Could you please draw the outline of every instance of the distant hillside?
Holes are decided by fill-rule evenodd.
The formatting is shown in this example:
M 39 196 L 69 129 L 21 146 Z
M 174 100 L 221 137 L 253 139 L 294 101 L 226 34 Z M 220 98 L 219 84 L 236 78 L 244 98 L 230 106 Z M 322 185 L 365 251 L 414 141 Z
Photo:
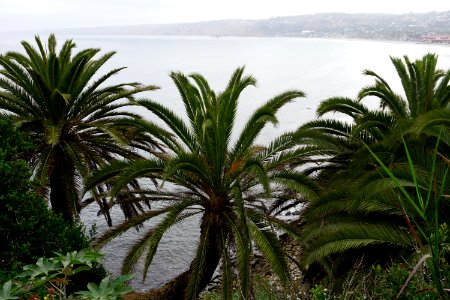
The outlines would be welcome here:
M 450 38 L 450 11 L 439 12 L 400 14 L 361 14 L 327 13 L 273 18 L 261 20 L 223 20 L 194 23 L 153 25 L 142 25 L 77 29 L 76 33 L 91 34 L 155 35 L 204 36 L 240 36 L 269 37 L 273 36 L 292 37 L 328 37 L 394 40 L 421 41 L 427 36 Z M 65 32 L 74 32 L 75 30 L 65 30 Z

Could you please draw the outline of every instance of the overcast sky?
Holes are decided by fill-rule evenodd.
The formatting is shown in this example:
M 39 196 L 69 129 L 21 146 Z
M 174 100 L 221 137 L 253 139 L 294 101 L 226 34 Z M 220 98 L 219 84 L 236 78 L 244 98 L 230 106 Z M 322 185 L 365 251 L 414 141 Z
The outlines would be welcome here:
M 325 0 L 223 0 L 219 1 L 211 0 L 0 0 L 0 31 L 10 31 L 26 29 L 50 29 L 63 28 L 162 23 L 193 22 L 220 19 L 255 19 L 323 12 L 346 12 L 350 13 L 367 12 L 398 13 L 439 11 L 450 10 L 450 0 L 444 0 Z

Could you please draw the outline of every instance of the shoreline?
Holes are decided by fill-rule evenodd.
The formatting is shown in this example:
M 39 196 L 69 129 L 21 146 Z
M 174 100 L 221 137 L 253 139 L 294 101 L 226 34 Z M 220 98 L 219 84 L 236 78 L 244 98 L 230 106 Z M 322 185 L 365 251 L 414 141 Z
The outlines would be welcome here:
M 405 40 L 376 39 L 353 38 L 345 37 L 312 37 L 290 36 L 241 36 L 237 35 L 223 36 L 201 35 L 165 35 L 143 34 L 123 34 L 119 33 L 113 34 L 89 33 L 73 33 L 61 32 L 58 34 L 88 37 L 100 36 L 109 37 L 140 38 L 144 39 L 149 38 L 182 39 L 192 39 L 190 40 L 199 39 L 217 40 L 238 39 L 290 39 L 313 40 L 322 41 L 320 40 L 333 41 L 358 42 L 371 42 L 378 43 L 403 44 L 424 45 L 435 46 L 450 47 L 450 43 L 430 43 L 421 41 Z
M 330 41 L 361 42 L 388 43 L 392 44 L 425 45 L 433 46 L 450 47 L 450 43 L 433 43 L 421 41 L 407 40 L 382 39 L 342 37 L 314 37 L 294 36 L 272 35 L 274 36 L 241 35 L 197 35 L 153 34 L 135 34 L 121 33 L 81 32 L 72 31 L 71 29 L 59 29 L 55 30 L 43 29 L 39 29 L 34 31 L 30 30 L 12 31 L 4 31 L 0 32 L 0 36 L 4 34 L 4 37 L 19 37 L 19 40 L 26 35 L 45 35 L 53 33 L 57 35 L 77 37 L 96 37 L 101 36 L 106 37 L 129 38 L 144 39 L 153 38 L 176 39 L 189 39 L 193 40 L 198 39 L 216 40 L 239 39 L 290 39 L 313 40 L 319 41 L 323 40 Z

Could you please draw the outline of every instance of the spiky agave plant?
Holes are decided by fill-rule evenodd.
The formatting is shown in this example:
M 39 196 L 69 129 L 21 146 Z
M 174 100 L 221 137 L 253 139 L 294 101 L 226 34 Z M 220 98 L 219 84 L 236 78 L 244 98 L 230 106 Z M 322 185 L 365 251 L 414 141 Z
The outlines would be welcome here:
M 139 116 L 124 110 L 137 93 L 155 89 L 155 86 L 145 86 L 135 82 L 110 85 L 105 85 L 106 81 L 124 68 L 119 68 L 109 71 L 103 75 L 98 75 L 99 69 L 115 54 L 111 51 L 95 59 L 100 49 L 85 49 L 74 54 L 75 42 L 67 39 L 58 52 L 56 39 L 53 34 L 48 37 L 48 42 L 45 46 L 39 37 L 35 38 L 37 49 L 24 40 L 22 43 L 25 53 L 9 52 L 0 56 L 0 109 L 14 116 L 17 124 L 22 128 L 30 132 L 37 141 L 34 159 L 35 176 L 48 184 L 52 209 L 56 212 L 62 214 L 67 221 L 72 221 L 78 214 L 82 206 L 80 193 L 82 182 L 87 175 L 110 161 L 120 157 L 134 157 L 138 156 L 125 146 L 132 138 L 136 147 L 152 147 L 152 141 L 139 134 L 138 130 L 117 125 L 119 120 L 139 118 Z M 97 199 L 102 206 L 102 211 L 107 214 L 109 205 Z M 97 194 L 103 191 L 100 187 L 92 193 Z
M 270 263 L 281 282 L 286 283 L 289 279 L 287 265 L 274 227 L 295 234 L 295 228 L 267 213 L 267 200 L 292 199 L 302 194 L 312 198 L 316 195 L 313 183 L 299 172 L 287 166 L 299 153 L 295 151 L 289 151 L 296 143 L 292 133 L 283 134 L 266 147 L 257 145 L 255 141 L 263 128 L 270 123 L 274 124 L 278 122 L 276 115 L 279 109 L 296 98 L 305 96 L 301 91 L 287 91 L 273 98 L 257 109 L 247 122 L 234 142 L 231 138 L 235 125 L 239 97 L 244 88 L 256 84 L 253 77 L 243 75 L 245 69 L 239 68 L 234 73 L 224 91 L 216 94 L 200 74 L 191 74 L 189 78 L 179 72 L 170 74 L 181 96 L 188 118 L 187 122 L 159 103 L 149 100 L 137 101 L 165 123 L 167 129 L 160 128 L 152 123 L 139 120 L 134 122 L 139 124 L 168 147 L 168 155 L 116 164 L 99 172 L 90 180 L 90 186 L 109 180 L 114 183 L 114 193 L 120 193 L 122 187 L 131 180 L 145 178 L 155 178 L 160 182 L 169 182 L 175 186 L 169 190 L 152 188 L 138 191 L 167 204 L 161 209 L 148 212 L 122 224 L 101 236 L 95 243 L 100 246 L 136 225 L 161 215 L 165 216 L 155 227 L 148 230 L 129 250 L 122 269 L 125 273 L 131 270 L 141 256 L 145 256 L 144 277 L 151 263 L 161 238 L 168 228 L 194 215 L 201 215 L 200 236 L 196 253 L 189 269 L 160 290 L 160 296 L 172 299 L 195 299 L 210 280 L 220 261 L 222 266 L 224 299 L 231 299 L 232 280 L 230 251 L 234 250 L 240 291 L 246 300 L 251 296 L 251 278 L 250 265 L 254 242 Z

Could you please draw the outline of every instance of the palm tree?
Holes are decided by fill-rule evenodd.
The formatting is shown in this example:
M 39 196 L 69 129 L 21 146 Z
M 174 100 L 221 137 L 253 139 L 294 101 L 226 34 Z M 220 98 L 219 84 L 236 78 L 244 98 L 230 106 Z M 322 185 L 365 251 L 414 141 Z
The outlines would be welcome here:
M 27 42 L 21 42 L 26 54 L 10 52 L 0 56 L 0 109 L 13 116 L 19 126 L 33 135 L 38 144 L 33 161 L 35 176 L 48 184 L 52 209 L 70 222 L 77 216 L 82 206 L 80 191 L 82 180 L 100 166 L 120 157 L 138 156 L 124 146 L 130 138 L 134 138 L 134 146 L 147 148 L 153 145 L 137 130 L 115 124 L 122 119 L 139 118 L 138 115 L 122 110 L 137 93 L 155 89 L 155 86 L 144 86 L 136 82 L 104 86 L 105 82 L 124 68 L 114 69 L 101 76 L 97 74 L 100 68 L 113 56 L 114 52 L 107 53 L 96 59 L 99 49 L 84 49 L 77 53 L 72 53 L 76 45 L 72 40 L 67 40 L 57 53 L 56 37 L 52 34 L 48 39 L 46 48 L 37 35 L 35 39 L 37 49 Z M 104 213 L 108 212 L 109 204 L 96 197 Z M 94 196 L 103 190 L 100 188 L 92 191 Z
M 306 144 L 316 147 L 318 154 L 311 162 L 315 163 L 310 165 L 304 169 L 304 174 L 314 174 L 315 178 L 323 184 L 328 185 L 332 178 L 340 178 L 349 176 L 348 172 L 353 175 L 359 176 L 367 163 L 365 159 L 367 155 L 362 142 L 368 145 L 376 145 L 380 140 L 380 133 L 376 130 L 371 130 L 361 131 L 355 134 L 355 128 L 360 120 L 371 111 L 363 104 L 350 98 L 338 97 L 333 97 L 322 101 L 316 111 L 318 119 L 308 122 L 297 129 L 297 136 L 301 137 L 300 144 Z M 349 120 L 343 119 L 321 118 L 328 113 L 335 113 L 337 112 L 342 114 Z
M 158 128 L 155 124 L 141 120 L 131 121 L 145 129 L 160 140 L 169 150 L 166 155 L 152 156 L 145 160 L 138 160 L 117 163 L 98 172 L 89 182 L 89 187 L 109 179 L 114 185 L 113 193 L 120 194 L 122 189 L 130 180 L 152 178 L 161 183 L 159 187 L 136 191 L 167 204 L 161 209 L 148 212 L 123 223 L 100 237 L 95 243 L 98 247 L 124 232 L 156 216 L 165 215 L 155 227 L 150 229 L 132 246 L 124 260 L 122 272 L 128 273 L 141 255 L 145 256 L 144 277 L 157 249 L 159 241 L 168 228 L 194 215 L 201 215 L 200 236 L 196 253 L 189 269 L 154 294 L 159 299 L 194 299 L 209 282 L 220 261 L 222 266 L 224 299 L 231 299 L 231 251 L 236 255 L 235 263 L 239 276 L 239 288 L 244 298 L 248 299 L 251 294 L 251 278 L 250 265 L 253 241 L 272 266 L 283 284 L 289 279 L 286 262 L 274 228 L 281 229 L 295 235 L 295 229 L 288 224 L 270 215 L 268 211 L 270 201 L 296 199 L 304 196 L 315 197 L 316 192 L 310 180 L 286 164 L 305 150 L 301 148 L 293 149 L 295 138 L 293 133 L 283 134 L 266 147 L 257 145 L 255 141 L 264 127 L 269 123 L 277 124 L 276 112 L 295 98 L 305 96 L 301 91 L 287 91 L 271 99 L 253 113 L 233 143 L 232 138 L 240 93 L 247 87 L 256 84 L 253 77 L 243 75 L 244 69 L 239 67 L 233 74 L 225 90 L 218 94 L 213 91 L 204 77 L 199 74 L 192 74 L 188 77 L 180 73 L 170 74 L 181 96 L 186 112 L 188 123 L 167 108 L 151 100 L 137 101 L 162 120 L 169 129 Z M 165 182 L 169 182 L 175 186 L 169 190 L 162 187 Z
M 430 174 L 431 166 L 426 158 L 430 157 L 438 137 L 445 142 L 440 144 L 440 153 L 448 153 L 448 113 L 450 97 L 450 70 L 444 71 L 437 68 L 437 55 L 428 54 L 413 62 L 406 56 L 402 59 L 398 58 L 390 58 L 401 81 L 403 89 L 402 95 L 395 92 L 383 78 L 373 71 L 365 70 L 363 74 L 375 78 L 375 84 L 362 88 L 356 100 L 339 97 L 333 97 L 322 102 L 318 110 L 319 117 L 329 112 L 343 113 L 350 121 L 342 121 L 331 119 L 324 119 L 313 121 L 302 126 L 299 130 L 304 135 L 313 136 L 316 143 L 323 146 L 323 155 L 318 158 L 320 165 L 307 171 L 315 175 L 326 188 L 317 200 L 310 202 L 305 213 L 306 223 L 303 238 L 306 247 L 303 259 L 306 265 L 318 260 L 326 266 L 330 258 L 342 258 L 344 253 L 350 253 L 355 257 L 367 250 L 380 248 L 393 254 L 401 248 L 411 251 L 415 243 L 407 231 L 412 229 L 408 224 L 407 215 L 398 201 L 398 194 L 391 180 L 383 177 L 383 173 L 371 155 L 369 148 L 389 166 L 394 174 L 404 182 L 406 189 L 410 189 L 414 182 L 411 174 L 407 172 L 407 158 L 403 144 L 404 140 L 415 155 L 416 168 L 421 171 L 418 175 L 423 183 L 430 179 L 423 174 Z M 360 102 L 374 99 L 380 102 L 380 110 L 370 110 Z

